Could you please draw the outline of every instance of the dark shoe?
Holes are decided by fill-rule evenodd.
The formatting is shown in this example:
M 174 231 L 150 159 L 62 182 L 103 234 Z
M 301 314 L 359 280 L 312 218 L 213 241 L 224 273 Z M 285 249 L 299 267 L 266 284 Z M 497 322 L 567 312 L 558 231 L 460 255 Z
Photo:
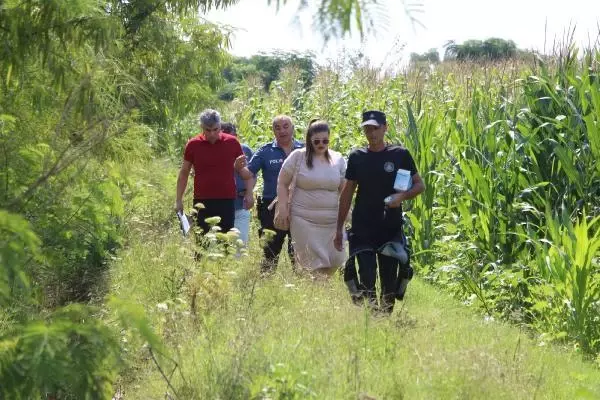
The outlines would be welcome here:
M 264 258 L 261 262 L 261 275 L 271 275 L 276 269 L 276 265 L 273 261 L 265 259 Z
M 363 299 L 362 296 L 359 296 L 351 295 L 351 299 L 352 303 L 356 306 L 362 307 L 363 303 Z
M 358 294 L 351 294 L 351 299 L 354 305 L 367 308 L 370 312 L 376 312 L 379 308 L 377 301 L 373 296 L 370 296 L 366 293 L 360 290 Z
M 376 315 L 379 316 L 383 317 L 387 317 L 391 315 L 393 311 L 393 305 L 388 305 L 381 307 L 376 311 Z
M 390 315 L 392 312 L 395 304 L 396 298 L 396 293 L 391 292 L 393 293 L 386 294 L 381 297 L 380 302 L 379 312 L 385 314 Z

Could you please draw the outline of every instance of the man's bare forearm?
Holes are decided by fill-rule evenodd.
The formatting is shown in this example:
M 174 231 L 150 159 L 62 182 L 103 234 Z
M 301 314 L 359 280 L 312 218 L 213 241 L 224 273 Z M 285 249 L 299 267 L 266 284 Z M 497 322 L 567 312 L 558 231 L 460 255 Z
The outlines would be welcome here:
M 244 180 L 245 189 L 246 193 L 252 193 L 254 189 L 256 181 L 256 180 L 252 174 L 252 177 L 248 179 L 242 177 Z
M 354 194 L 354 184 L 346 182 L 341 192 L 339 202 L 339 206 L 337 224 L 337 230 L 342 231 L 351 206 L 352 198 Z
M 177 182 L 176 199 L 178 201 L 182 201 L 187 185 L 189 175 L 189 171 L 185 171 L 182 169 L 179 174 Z
M 425 186 L 423 182 L 417 182 L 408 190 L 404 192 L 402 192 L 404 201 L 405 200 L 410 200 L 416 197 L 425 191 Z
M 238 173 L 243 180 L 255 179 L 255 178 L 254 174 L 246 167 L 244 167 L 237 170 Z

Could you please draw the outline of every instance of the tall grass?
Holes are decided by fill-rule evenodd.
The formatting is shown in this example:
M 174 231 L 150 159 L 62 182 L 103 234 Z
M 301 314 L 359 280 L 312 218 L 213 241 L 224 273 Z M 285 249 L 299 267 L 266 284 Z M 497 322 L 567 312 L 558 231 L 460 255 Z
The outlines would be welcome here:
M 163 346 L 146 345 L 128 331 L 122 334 L 123 357 L 127 367 L 121 373 L 119 383 L 125 398 L 162 399 L 384 399 L 477 398 L 510 399 L 550 398 L 556 399 L 595 398 L 600 395 L 600 371 L 567 349 L 544 345 L 543 340 L 531 340 L 523 330 L 493 320 L 463 306 L 459 301 L 416 278 L 412 282 L 404 302 L 398 304 L 392 316 L 377 317 L 352 303 L 341 278 L 337 276 L 329 282 L 315 282 L 293 273 L 288 262 L 281 262 L 276 273 L 267 279 L 259 276 L 261 253 L 255 225 L 252 229 L 250 253 L 239 259 L 230 256 L 206 257 L 195 263 L 192 244 L 180 234 L 176 220 L 165 208 L 153 207 L 150 200 L 166 201 L 177 172 L 160 164 L 153 164 L 139 182 L 146 194 L 133 207 L 137 218 L 128 224 L 128 245 L 111 265 L 111 294 L 122 301 L 143 304 L 155 330 L 162 338 Z

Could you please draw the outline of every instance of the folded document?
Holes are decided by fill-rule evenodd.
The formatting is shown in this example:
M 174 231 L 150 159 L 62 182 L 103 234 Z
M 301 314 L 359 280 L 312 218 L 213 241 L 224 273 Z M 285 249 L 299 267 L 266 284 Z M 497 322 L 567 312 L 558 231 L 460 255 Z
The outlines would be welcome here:
M 180 211 L 178 211 L 177 214 L 178 217 L 180 222 L 180 226 L 184 235 L 187 235 L 190 229 L 190 225 L 188 219 L 186 215 Z

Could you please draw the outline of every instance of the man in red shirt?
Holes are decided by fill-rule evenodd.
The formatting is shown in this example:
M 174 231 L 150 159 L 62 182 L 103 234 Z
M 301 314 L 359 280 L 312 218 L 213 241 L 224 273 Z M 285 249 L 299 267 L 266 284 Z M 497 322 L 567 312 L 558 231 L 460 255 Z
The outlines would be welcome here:
M 227 232 L 234 227 L 235 208 L 234 204 L 237 194 L 234 175 L 235 170 L 234 165 L 236 159 L 244 155 L 241 145 L 234 136 L 221 132 L 221 119 L 219 114 L 216 110 L 207 109 L 200 114 L 201 134 L 189 140 L 185 147 L 183 163 L 179 173 L 177 184 L 176 203 L 175 207 L 176 211 L 183 211 L 183 197 L 191 169 L 194 168 L 194 206 L 201 202 L 204 207 L 197 207 L 197 220 L 204 233 L 208 232 L 211 226 L 204 220 L 210 217 L 220 217 L 219 226 L 223 232 Z M 238 173 L 244 180 L 245 185 L 248 190 L 244 200 L 244 208 L 251 209 L 253 205 L 252 186 L 254 176 L 243 169 L 244 163 L 239 163 Z

